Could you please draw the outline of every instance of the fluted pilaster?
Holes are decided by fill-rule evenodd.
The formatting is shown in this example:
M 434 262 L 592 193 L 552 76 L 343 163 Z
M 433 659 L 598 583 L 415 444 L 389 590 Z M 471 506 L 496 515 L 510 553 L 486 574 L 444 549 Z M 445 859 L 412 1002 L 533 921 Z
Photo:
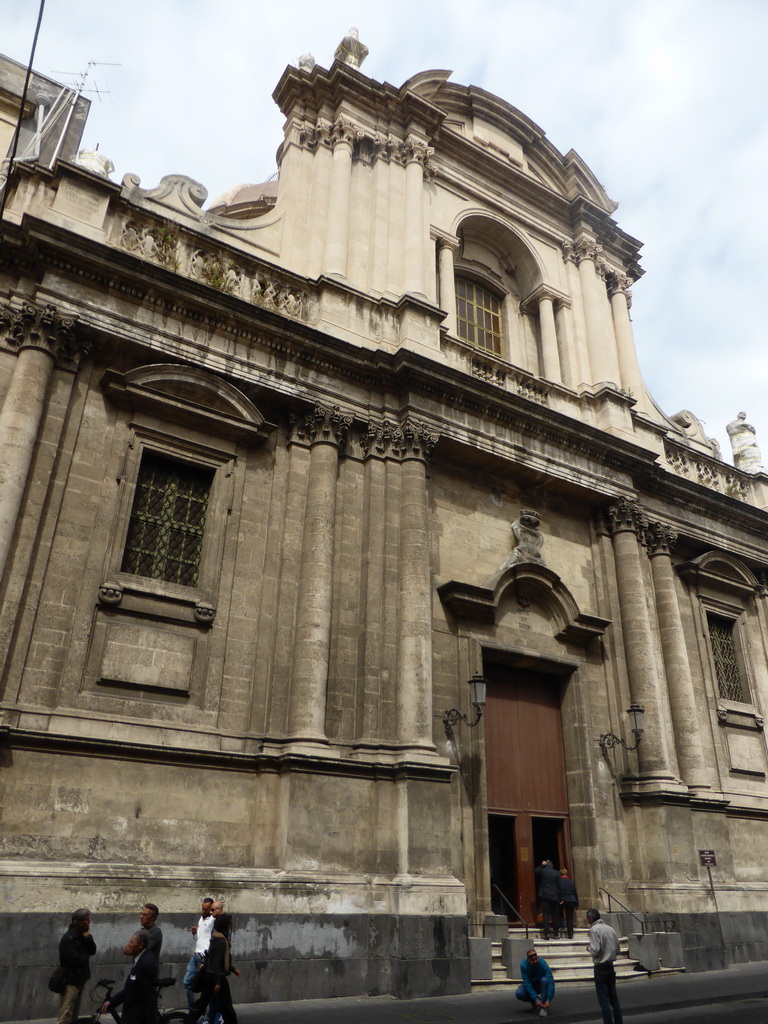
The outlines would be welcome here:
M 20 308 L 6 307 L 0 311 L 0 330 L 4 329 L 7 344 L 19 352 L 0 415 L 0 580 L 3 575 L 7 562 L 37 437 L 44 411 L 49 383 L 55 364 L 74 371 L 88 348 L 77 339 L 75 331 L 76 318 L 60 315 L 52 304 L 41 308 L 25 302 Z
M 673 753 L 669 748 L 665 731 L 666 708 L 655 656 L 654 640 L 646 595 L 640 544 L 647 527 L 647 517 L 635 500 L 621 496 L 605 510 L 603 521 L 612 541 L 614 555 L 625 656 L 631 700 L 645 707 L 645 731 L 637 752 L 641 775 L 663 782 L 676 782 L 676 767 Z
M 678 535 L 669 527 L 661 522 L 651 522 L 645 534 L 651 561 L 653 581 L 678 764 L 684 783 L 696 791 L 710 789 L 711 783 L 702 745 L 697 705 L 676 589 L 675 575 L 670 556 Z
M 310 450 L 304 528 L 299 576 L 300 577 L 288 716 L 288 737 L 295 740 L 326 742 L 325 724 L 330 647 L 336 493 L 339 451 L 351 423 L 351 417 L 342 414 L 337 407 L 328 408 L 318 405 L 310 414 L 292 420 L 293 433 L 290 443 L 307 445 Z

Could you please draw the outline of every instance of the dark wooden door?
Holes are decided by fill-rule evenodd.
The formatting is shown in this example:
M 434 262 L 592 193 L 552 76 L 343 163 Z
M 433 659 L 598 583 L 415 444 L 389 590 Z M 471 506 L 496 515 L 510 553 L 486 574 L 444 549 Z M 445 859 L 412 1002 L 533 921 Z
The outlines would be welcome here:
M 557 868 L 567 859 L 568 833 L 567 825 L 568 811 L 560 707 L 560 680 L 554 677 L 487 663 L 483 669 L 488 682 L 485 722 L 486 762 L 492 885 L 498 886 L 527 923 L 535 923 L 536 905 L 534 869 L 542 859 L 551 859 Z M 500 911 L 497 891 L 493 889 L 493 906 Z

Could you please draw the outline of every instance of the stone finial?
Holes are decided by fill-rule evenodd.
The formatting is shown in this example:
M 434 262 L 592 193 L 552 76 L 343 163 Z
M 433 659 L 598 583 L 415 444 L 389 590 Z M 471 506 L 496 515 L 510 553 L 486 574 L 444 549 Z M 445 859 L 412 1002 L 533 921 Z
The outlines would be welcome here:
M 369 52 L 368 47 L 360 42 L 357 28 L 351 27 L 338 46 L 334 55 L 334 59 L 344 63 L 352 67 L 359 68 L 366 58 Z
M 511 530 L 517 544 L 503 561 L 500 567 L 501 572 L 516 564 L 534 562 L 545 566 L 541 551 L 545 540 L 539 529 L 541 517 L 537 511 L 529 509 L 521 509 L 519 518 L 511 523 Z
M 756 443 L 755 428 L 746 422 L 746 412 L 739 412 L 737 418 L 729 423 L 726 428 L 730 439 L 734 457 L 734 464 L 737 469 L 750 473 L 762 472 L 764 468 L 760 450 Z
M 305 53 L 300 56 L 298 60 L 298 66 L 300 70 L 307 72 L 311 72 L 316 65 L 316 61 L 314 57 L 311 53 Z

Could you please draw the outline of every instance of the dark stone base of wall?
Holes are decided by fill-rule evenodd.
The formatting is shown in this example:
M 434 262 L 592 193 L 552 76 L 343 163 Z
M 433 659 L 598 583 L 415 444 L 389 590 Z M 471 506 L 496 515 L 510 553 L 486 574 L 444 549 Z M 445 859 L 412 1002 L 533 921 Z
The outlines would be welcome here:
M 685 970 L 690 973 L 724 969 L 732 964 L 768 961 L 768 912 L 763 911 L 657 915 L 653 914 L 644 915 L 648 931 L 677 931 L 682 937 Z M 637 921 L 627 914 L 606 914 L 602 916 L 626 935 L 640 930 Z
M 469 922 L 467 917 L 372 915 L 240 915 L 236 915 L 232 957 L 243 975 L 230 981 L 235 1003 L 242 1003 L 387 994 L 401 999 L 462 993 L 470 991 Z M 7 914 L 4 941 L 0 945 L 0 1021 L 15 1021 L 54 1016 L 59 997 L 47 992 L 47 979 L 58 962 L 58 943 L 69 921 L 57 914 Z M 97 1001 L 89 996 L 99 978 L 123 979 L 129 962 L 120 951 L 138 924 L 138 916 L 93 914 L 92 931 L 98 950 L 91 962 L 91 981 L 86 985 L 81 1013 L 91 1012 Z M 164 932 L 160 975 L 176 977 L 176 986 L 163 992 L 164 1008 L 187 1005 L 181 982 L 194 943 L 187 927 L 197 922 L 197 914 L 161 915 L 158 922 Z

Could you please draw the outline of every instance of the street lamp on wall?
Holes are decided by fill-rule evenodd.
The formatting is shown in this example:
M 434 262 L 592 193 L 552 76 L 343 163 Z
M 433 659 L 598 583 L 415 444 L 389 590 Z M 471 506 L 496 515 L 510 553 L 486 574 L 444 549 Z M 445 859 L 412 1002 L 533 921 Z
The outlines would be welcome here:
M 634 746 L 629 746 L 626 741 L 612 733 L 607 733 L 600 736 L 599 743 L 602 754 L 606 758 L 608 750 L 618 745 L 622 746 L 629 751 L 637 749 L 641 740 L 644 729 L 644 708 L 634 702 L 626 712 L 629 717 L 630 728 L 636 740 Z
M 477 673 L 467 682 L 470 688 L 470 700 L 476 714 L 474 721 L 469 721 L 467 715 L 455 708 L 443 712 L 443 721 L 447 732 L 461 721 L 471 728 L 477 725 L 482 717 L 486 701 L 486 695 L 487 681 L 481 674 Z

